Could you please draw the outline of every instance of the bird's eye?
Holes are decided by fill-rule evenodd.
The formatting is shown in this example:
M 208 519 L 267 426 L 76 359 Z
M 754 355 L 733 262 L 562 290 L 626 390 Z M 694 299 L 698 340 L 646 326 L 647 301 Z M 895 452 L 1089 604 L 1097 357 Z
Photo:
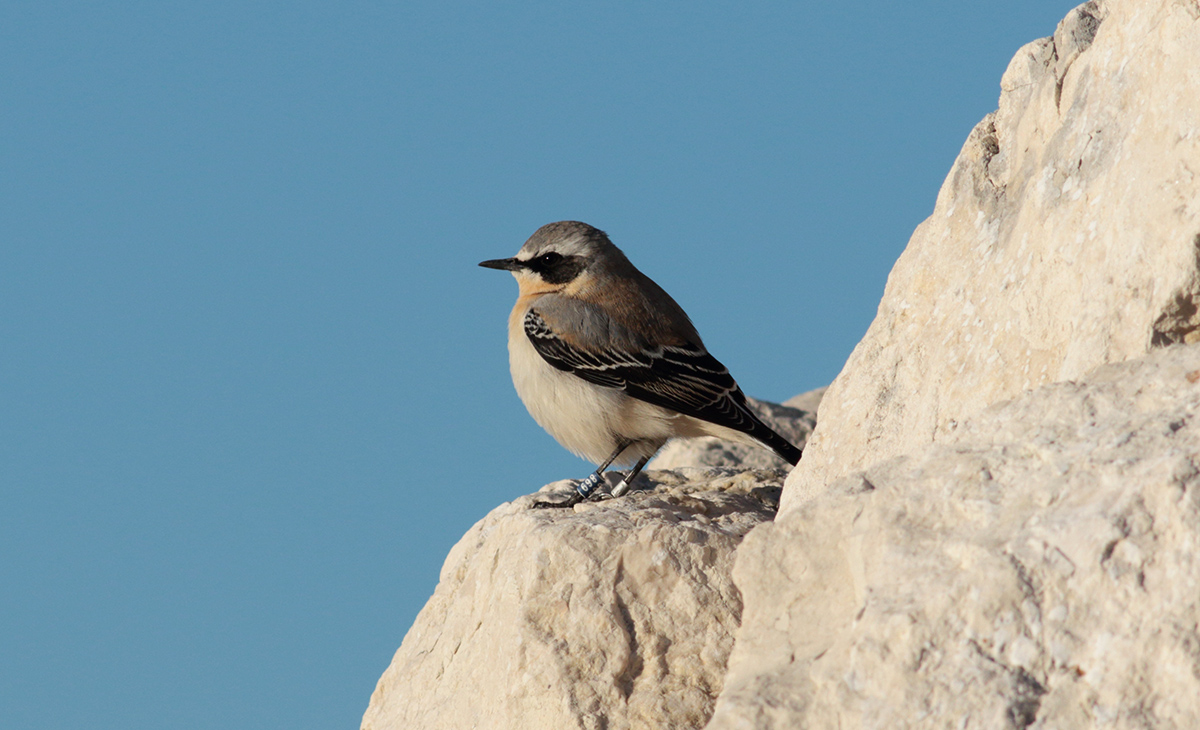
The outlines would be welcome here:
M 563 257 L 557 252 L 548 252 L 537 258 L 542 265 L 550 266 L 560 261 Z

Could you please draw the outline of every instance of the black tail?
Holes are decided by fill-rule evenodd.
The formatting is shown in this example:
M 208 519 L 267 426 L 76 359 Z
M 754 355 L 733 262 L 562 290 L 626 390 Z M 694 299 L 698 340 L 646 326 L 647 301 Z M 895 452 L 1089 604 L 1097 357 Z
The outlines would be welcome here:
M 745 432 L 772 450 L 786 461 L 793 465 L 797 464 L 802 455 L 802 449 L 795 446 L 764 423 L 751 413 L 754 423 L 753 427 Z
M 762 421 L 750 406 L 743 392 L 735 384 L 726 403 L 733 406 L 733 412 L 721 425 L 733 428 L 744 433 L 770 449 L 793 466 L 797 464 L 802 455 L 802 448 L 798 448 Z

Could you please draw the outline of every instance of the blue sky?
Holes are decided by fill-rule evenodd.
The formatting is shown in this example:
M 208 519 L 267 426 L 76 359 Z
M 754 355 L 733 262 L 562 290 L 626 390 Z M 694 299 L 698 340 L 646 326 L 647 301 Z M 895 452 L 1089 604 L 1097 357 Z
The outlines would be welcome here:
M 511 276 L 475 267 L 481 259 L 509 257 L 541 223 L 576 218 L 600 227 L 688 310 L 710 347 L 750 394 L 777 401 L 830 382 L 872 319 L 890 267 L 924 216 L 970 128 L 996 105 L 1000 75 L 1020 45 L 1050 33 L 1073 2 L 659 3 L 17 2 L 0 3 L 0 632 L 0 715 L 11 728 L 356 728 L 377 679 L 431 591 L 447 549 L 494 505 L 593 468 L 562 450 L 529 419 L 508 381 L 504 322 L 516 292 Z

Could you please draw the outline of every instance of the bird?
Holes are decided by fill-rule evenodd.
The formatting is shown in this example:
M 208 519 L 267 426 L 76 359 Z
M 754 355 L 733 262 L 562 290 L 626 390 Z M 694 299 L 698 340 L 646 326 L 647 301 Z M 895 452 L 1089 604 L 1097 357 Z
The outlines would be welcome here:
M 635 267 L 605 232 L 580 221 L 558 221 L 538 228 L 513 258 L 482 261 L 478 266 L 511 272 L 518 284 L 518 298 L 508 319 L 508 348 L 511 374 L 516 391 L 534 420 L 567 450 L 599 466 L 565 501 L 535 503 L 536 507 L 567 507 L 602 495 L 595 493 L 609 465 L 634 465 L 609 494 L 622 497 L 646 463 L 670 438 L 708 436 L 769 448 L 794 466 L 803 452 L 762 422 L 748 406 L 745 396 L 725 366 L 708 352 L 689 316 L 664 289 Z

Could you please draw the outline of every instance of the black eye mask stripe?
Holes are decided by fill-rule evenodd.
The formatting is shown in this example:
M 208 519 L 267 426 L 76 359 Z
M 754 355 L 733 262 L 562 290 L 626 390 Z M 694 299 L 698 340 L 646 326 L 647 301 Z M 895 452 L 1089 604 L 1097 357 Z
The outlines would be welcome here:
M 576 278 L 585 268 L 585 262 L 582 257 L 573 255 L 569 256 L 561 256 L 557 254 L 546 254 L 529 260 L 523 264 L 525 268 L 537 274 L 547 283 L 556 285 L 568 283 Z

